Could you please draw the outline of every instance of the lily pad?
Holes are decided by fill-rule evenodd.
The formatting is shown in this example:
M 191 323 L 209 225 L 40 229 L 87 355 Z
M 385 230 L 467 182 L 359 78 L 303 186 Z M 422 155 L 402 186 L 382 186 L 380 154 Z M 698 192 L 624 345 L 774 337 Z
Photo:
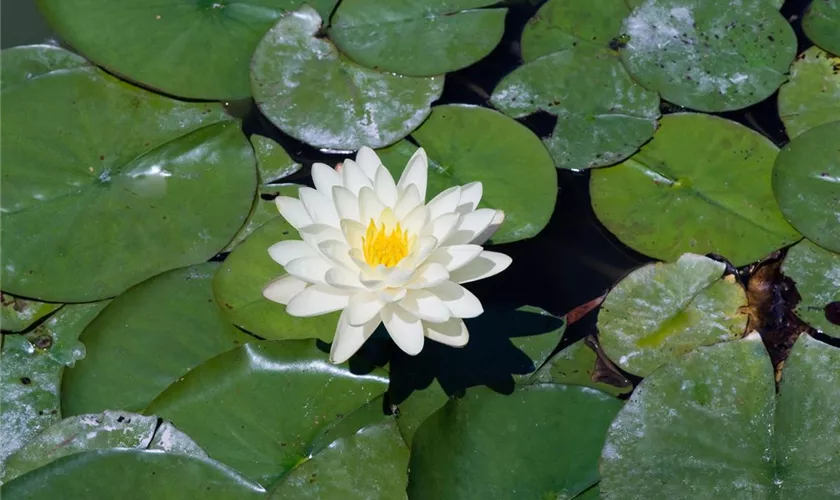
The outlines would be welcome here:
M 542 110 L 558 117 L 554 130 L 544 141 L 558 168 L 582 169 L 613 164 L 628 157 L 653 136 L 659 115 L 659 96 L 633 81 L 616 57 L 602 49 L 581 46 L 543 56 L 516 69 L 499 83 L 493 93 L 491 101 L 497 109 L 515 118 L 520 118 Z
M 664 115 L 653 139 L 637 153 L 619 165 L 593 171 L 590 183 L 592 206 L 600 222 L 624 243 L 637 251 L 662 260 L 676 260 L 684 253 L 718 253 L 738 267 L 753 262 L 777 249 L 795 242 L 801 237 L 787 222 L 779 210 L 771 188 L 771 171 L 778 150 L 768 139 L 741 125 L 715 116 L 689 113 Z
M 2 315 L 0 318 L 0 326 L 4 332 L 20 332 L 28 328 L 42 318 L 52 313 L 61 307 L 64 304 L 54 303 L 47 303 L 35 301 L 0 292 L 0 312 Z
M 840 1 L 836 0 L 814 0 L 810 5 L 803 18 L 802 23 L 803 29 L 808 38 L 821 48 L 836 55 L 840 55 Z
M 260 180 L 262 185 L 272 184 L 299 171 L 303 166 L 299 163 L 295 162 L 282 146 L 273 140 L 267 137 L 255 134 L 248 137 L 255 152 Z
M 652 263 L 632 271 L 611 290 L 602 304 L 598 317 L 598 331 L 602 347 L 609 358 L 626 371 L 643 377 L 697 347 L 737 339 L 745 333 L 748 315 L 743 309 L 748 304 L 745 289 L 730 275 L 722 278 L 726 265 L 700 255 L 686 254 L 673 263 Z
M 426 152 L 429 158 L 428 187 L 427 196 L 429 200 L 444 189 L 474 181 L 482 181 L 483 195 L 479 206 L 504 210 L 505 221 L 491 239 L 492 244 L 507 243 L 530 238 L 538 234 L 547 224 L 553 212 L 557 194 L 557 174 L 550 156 L 536 135 L 524 126 L 496 111 L 481 107 L 464 105 L 444 105 L 433 108 L 431 117 L 411 135 Z M 397 179 L 417 148 L 406 140 L 378 152 L 385 165 Z
M 790 71 L 790 80 L 779 89 L 778 103 L 779 113 L 788 135 L 792 139 L 813 127 L 834 121 L 840 121 L 840 57 L 832 56 L 816 47 L 811 47 L 800 55 L 793 64 Z
M 631 12 L 625 1 L 605 0 L 548 0 L 526 24 L 521 36 L 520 47 L 524 61 L 529 62 L 556 51 L 564 51 L 581 45 L 606 49 L 612 40 L 619 35 L 623 19 Z
M 622 25 L 622 35 L 626 37 L 626 44 L 620 51 L 622 60 L 634 79 L 647 88 L 660 93 L 663 98 L 675 104 L 702 111 L 715 112 L 739 109 L 759 102 L 772 95 L 785 80 L 788 69 L 796 54 L 797 46 L 795 33 L 787 21 L 769 1 L 730 2 L 726 0 L 649 0 L 633 10 Z
M 427 387 L 416 390 L 409 395 L 406 399 L 397 405 L 398 413 L 397 422 L 401 435 L 410 448 L 417 430 L 424 421 L 431 415 L 440 408 L 445 405 L 450 398 L 437 380 L 433 380 Z
M 62 383 L 62 407 L 66 415 L 94 414 L 113 407 L 135 412 L 142 410 L 164 389 L 204 361 L 253 339 L 226 322 L 213 301 L 211 282 L 219 263 L 207 263 L 164 273 L 134 287 L 112 301 L 85 329 L 81 338 L 87 349 L 87 357 L 66 371 Z
M 268 248 L 281 240 L 300 239 L 296 230 L 281 217 L 274 217 L 255 231 L 228 256 L 217 272 L 213 282 L 214 297 L 225 318 L 232 323 L 260 337 L 270 339 L 289 339 L 318 338 L 329 342 L 333 338 L 338 321 L 339 313 L 304 318 L 287 315 L 284 306 L 268 300 L 261 293 L 271 280 L 284 274 L 284 268 L 269 257 Z
M 328 33 L 340 50 L 359 63 L 370 68 L 411 76 L 423 77 L 444 74 L 469 66 L 490 53 L 502 39 L 507 9 L 489 7 L 496 3 L 489 0 L 430 0 L 423 2 L 407 2 L 400 0 L 346 0 L 341 2 L 333 15 Z
M 31 80 L 61 70 L 87 67 L 91 64 L 82 57 L 74 53 L 56 46 L 47 44 L 41 45 L 19 46 L 2 50 L 2 60 L 0 60 L 0 90 L 6 90 L 16 85 L 25 84 Z
M 255 500 L 264 498 L 265 490 L 260 486 L 249 481 L 235 471 L 209 459 L 152 450 L 135 450 L 111 449 L 85 452 L 63 457 L 48 465 L 25 474 L 4 485 L 0 491 L 5 499 L 62 498 L 118 498 L 126 500 L 146 500 L 152 498 L 190 498 L 199 492 L 200 498 L 208 500 Z
M 581 339 L 568 346 L 553 356 L 529 379 L 529 383 L 549 383 L 575 385 L 590 387 L 615 396 L 628 392 L 632 389 L 632 385 L 627 379 L 623 379 L 620 385 L 613 385 L 595 380 L 597 353 L 586 344 L 585 340 Z
M 794 281 L 801 300 L 795 307 L 796 315 L 821 332 L 836 337 L 840 337 L 840 254 L 828 251 L 804 239 L 789 250 L 782 265 L 782 272 Z
M 780 151 L 773 168 L 772 183 L 773 191 L 784 215 L 791 224 L 810 240 L 831 251 L 840 253 L 840 120 L 812 128 L 789 143 Z
M 205 261 L 225 246 L 246 219 L 256 186 L 253 153 L 237 123 L 228 118 L 219 104 L 180 102 L 133 87 L 89 66 L 50 73 L 3 91 L 2 128 L 3 153 L 2 190 L 2 279 L 5 292 L 51 302 L 82 302 L 108 298 L 149 277 L 169 269 Z
M 79 339 L 85 327 L 109 304 L 110 299 L 98 302 L 82 304 L 68 304 L 35 328 L 25 334 L 26 338 L 36 347 L 58 364 L 70 367 L 74 366 L 75 362 L 86 357 L 86 347 Z
M 330 41 L 319 35 L 322 19 L 314 9 L 305 6 L 281 19 L 260 42 L 253 57 L 251 76 L 254 97 L 261 111 L 272 123 L 291 136 L 315 147 L 342 150 L 356 150 L 363 146 L 382 147 L 393 143 L 404 137 L 423 122 L 429 114 L 431 103 L 439 97 L 443 89 L 444 77 L 416 78 L 401 76 L 366 68 L 351 61 L 341 54 Z M 380 2 L 366 17 L 374 15 L 385 7 Z
M 573 498 L 598 482 L 598 459 L 606 429 L 623 403 L 608 395 L 585 387 L 546 384 L 522 387 L 508 397 L 486 389 L 471 389 L 464 398 L 452 400 L 428 419 L 420 428 L 413 441 L 408 492 L 410 498 L 460 499 L 469 498 Z
M 388 384 L 387 373 L 380 371 L 355 375 L 344 366 L 330 364 L 325 353 L 317 349 L 313 341 L 262 341 L 248 344 L 204 363 L 164 391 L 144 412 L 168 419 L 194 439 L 213 458 L 233 467 L 262 484 L 271 484 L 306 458 L 307 445 L 321 430 L 384 392 Z
M 833 457 L 840 453 L 840 421 L 835 410 L 840 403 L 836 368 L 840 362 L 840 350 L 813 339 L 806 334 L 800 336 L 785 364 L 777 403 L 773 367 L 758 335 L 754 334 L 743 340 L 698 349 L 653 374 L 641 383 L 610 426 L 601 460 L 601 495 L 605 500 L 635 498 L 680 498 L 707 499 L 730 498 L 833 498 L 837 491 L 837 480 L 832 468 Z
M 207 455 L 185 435 L 167 423 L 167 427 L 158 424 L 158 417 L 106 410 L 100 414 L 88 414 L 65 419 L 44 430 L 20 449 L 7 458 L 1 480 L 6 482 L 25 473 L 46 465 L 64 456 L 91 450 L 115 448 L 150 449 L 181 452 L 188 450 L 190 454 L 201 458 Z M 163 431 L 169 432 L 169 436 L 165 442 L 155 438 Z

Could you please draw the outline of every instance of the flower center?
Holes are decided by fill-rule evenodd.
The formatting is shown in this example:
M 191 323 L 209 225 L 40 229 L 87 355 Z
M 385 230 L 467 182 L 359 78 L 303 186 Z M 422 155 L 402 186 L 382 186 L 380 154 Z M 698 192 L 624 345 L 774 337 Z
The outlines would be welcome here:
M 408 235 L 406 231 L 402 230 L 398 222 L 393 231 L 388 232 L 382 223 L 378 229 L 372 218 L 365 234 L 362 240 L 362 247 L 365 259 L 370 266 L 374 267 L 380 264 L 390 268 L 394 266 L 398 263 L 408 254 L 409 246 Z

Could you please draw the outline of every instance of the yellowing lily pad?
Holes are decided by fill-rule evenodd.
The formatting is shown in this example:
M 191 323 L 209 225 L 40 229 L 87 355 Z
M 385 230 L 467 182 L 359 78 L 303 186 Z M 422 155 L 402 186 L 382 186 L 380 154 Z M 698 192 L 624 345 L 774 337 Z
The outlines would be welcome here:
M 840 55 L 840 1 L 836 0 L 814 0 L 809 6 L 802 21 L 802 25 L 806 35 L 818 46 L 823 49 L 836 55 Z
M 780 88 L 778 99 L 779 113 L 788 135 L 792 139 L 813 127 L 834 121 L 840 121 L 840 57 L 833 56 L 815 47 L 811 47 L 797 57 L 790 70 L 790 80 Z
M 823 249 L 806 239 L 789 249 L 782 266 L 782 272 L 794 282 L 801 299 L 796 305 L 795 312 L 798 317 L 821 332 L 834 337 L 840 337 L 840 254 Z

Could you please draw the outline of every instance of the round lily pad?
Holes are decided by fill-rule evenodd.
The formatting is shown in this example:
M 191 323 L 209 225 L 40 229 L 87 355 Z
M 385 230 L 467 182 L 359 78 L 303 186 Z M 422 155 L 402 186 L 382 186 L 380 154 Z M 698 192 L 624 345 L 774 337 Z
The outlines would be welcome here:
M 558 117 L 554 130 L 544 141 L 557 167 L 576 170 L 613 164 L 628 157 L 653 136 L 659 115 L 659 96 L 633 81 L 615 57 L 603 49 L 583 46 L 549 54 L 519 67 L 501 81 L 494 90 L 491 101 L 497 109 L 515 118 L 520 118 L 543 110 Z
M 82 57 L 72 52 L 53 45 L 32 45 L 15 47 L 2 50 L 2 58 L 0 58 L 0 90 L 6 90 L 18 84 L 24 84 L 31 80 L 60 70 L 87 67 L 91 64 Z
M 801 237 L 785 220 L 773 196 L 770 179 L 777 148 L 763 136 L 739 124 L 710 115 L 679 113 L 664 116 L 653 139 L 637 153 L 619 165 L 593 171 L 590 183 L 592 206 L 600 222 L 623 242 L 635 250 L 662 260 L 676 260 L 684 253 L 718 253 L 739 267 L 757 260 L 777 249 L 795 242 Z
M 4 292 L 54 302 L 84 302 L 110 297 L 149 277 L 169 269 L 205 261 L 226 245 L 246 219 L 256 186 L 253 153 L 237 122 L 228 119 L 220 105 L 180 102 L 130 86 L 94 68 L 86 67 L 49 73 L 2 91 L 2 129 L 3 155 L 2 188 L 2 277 Z
M 407 2 L 400 0 L 346 0 L 341 3 L 331 19 L 329 35 L 341 51 L 357 62 L 370 68 L 411 76 L 433 76 L 455 71 L 478 61 L 491 52 L 502 38 L 507 8 L 487 8 L 497 3 L 490 0 L 429 0 L 422 2 Z
M 779 113 L 788 135 L 791 139 L 813 127 L 834 121 L 840 121 L 840 57 L 833 56 L 815 47 L 811 47 L 797 57 L 790 70 L 790 80 L 779 89 L 778 103 Z
M 840 337 L 840 254 L 828 251 L 806 240 L 804 240 L 789 249 L 782 266 L 782 272 L 794 282 L 801 299 L 795 308 L 796 315 L 821 332 L 836 337 Z
M 550 155 L 537 137 L 529 129 L 499 112 L 481 107 L 465 105 L 445 105 L 434 107 L 430 118 L 411 135 L 427 153 L 429 162 L 427 201 L 446 188 L 474 181 L 482 181 L 483 194 L 479 207 L 488 207 L 504 211 L 505 221 L 490 241 L 495 245 L 534 237 L 545 227 L 553 212 L 557 194 L 557 174 Z M 404 141 L 378 152 L 384 164 L 397 179 L 417 147 Z
M 524 27 L 521 38 L 520 47 L 523 59 L 528 62 L 556 51 L 561 51 L 580 46 L 589 46 L 606 49 L 615 38 L 619 35 L 623 19 L 631 12 L 625 1 L 605 0 L 550 0 L 543 5 Z
M 731 275 L 721 279 L 726 264 L 696 254 L 685 254 L 673 263 L 655 263 L 646 265 L 630 273 L 611 290 L 602 304 L 598 317 L 598 328 L 601 345 L 611 360 L 628 372 L 645 377 L 663 365 L 698 347 L 736 339 L 745 334 L 748 315 L 740 310 L 747 305 L 746 291 Z
M 254 97 L 262 113 L 281 130 L 306 143 L 317 147 L 341 150 L 356 150 L 363 146 L 380 147 L 393 143 L 406 136 L 429 116 L 431 103 L 439 97 L 443 88 L 444 77 L 415 78 L 396 75 L 363 67 L 351 61 L 341 54 L 330 41 L 320 36 L 321 18 L 314 9 L 305 6 L 280 20 L 259 43 L 253 57 L 251 76 Z M 379 12 L 382 7 L 378 6 L 372 12 Z
M 66 371 L 62 383 L 62 407 L 66 415 L 93 413 L 115 408 L 131 411 L 140 411 L 169 385 L 206 360 L 253 339 L 225 321 L 213 300 L 211 285 L 213 274 L 220 265 L 216 263 L 207 263 L 164 273 L 134 287 L 112 301 L 85 329 L 80 339 L 88 349 L 85 358 Z
M 4 293 L 0 292 L 0 313 L 2 313 L 2 317 L 0 317 L 0 325 L 4 332 L 20 332 L 26 329 L 39 320 L 60 308 L 64 304 L 38 302 Z
M 621 31 L 627 42 L 621 50 L 621 58 L 634 78 L 648 89 L 659 92 L 663 98 L 678 105 L 702 111 L 717 112 L 743 108 L 761 101 L 771 95 L 786 79 L 786 73 L 796 54 L 797 44 L 794 32 L 787 21 L 769 1 L 732 2 L 717 0 L 650 0 L 637 7 L 624 21 Z
M 459 499 L 470 498 L 574 498 L 598 482 L 598 459 L 606 428 L 623 403 L 608 395 L 586 387 L 545 384 L 519 388 L 511 395 L 502 395 L 488 389 L 471 389 L 463 399 L 452 399 L 422 424 L 414 438 L 412 446 L 408 492 L 409 498 Z
M 791 224 L 810 240 L 834 252 L 840 253 L 840 120 L 815 127 L 810 129 L 786 145 L 779 153 L 772 174 L 772 183 L 773 191 L 784 215 Z
M 326 353 L 317 349 L 314 341 L 267 341 L 251 343 L 206 362 L 169 387 L 144 412 L 168 419 L 195 440 L 211 457 L 237 469 L 247 476 L 266 485 L 271 484 L 306 458 L 307 445 L 325 428 L 384 392 L 388 384 L 387 374 L 380 370 L 365 374 L 354 375 L 346 366 L 330 364 Z
M 815 44 L 823 49 L 836 55 L 840 55 L 840 1 L 836 0 L 814 0 L 810 5 L 803 18 L 802 23 L 803 29 L 805 33 Z

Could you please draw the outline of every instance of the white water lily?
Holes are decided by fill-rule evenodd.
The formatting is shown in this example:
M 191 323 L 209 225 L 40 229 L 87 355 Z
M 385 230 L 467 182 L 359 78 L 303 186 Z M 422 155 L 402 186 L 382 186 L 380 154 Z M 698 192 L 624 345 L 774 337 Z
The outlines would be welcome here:
M 363 146 L 354 160 L 345 160 L 339 172 L 322 163 L 315 163 L 311 169 L 315 188 L 301 187 L 298 198 L 278 196 L 276 202 L 281 215 L 300 232 L 302 240 L 279 241 L 268 249 L 270 256 L 285 268 L 287 274 L 271 282 L 262 292 L 266 298 L 284 305 L 290 315 L 301 317 L 315 316 L 342 310 L 329 357 L 333 363 L 344 362 L 358 350 L 382 322 L 394 341 L 406 354 L 415 355 L 422 350 L 425 337 L 453 346 L 465 346 L 469 335 L 463 319 L 476 317 L 484 311 L 480 301 L 461 285 L 497 274 L 510 266 L 511 258 L 503 254 L 484 250 L 481 246 L 498 228 L 504 217 L 501 211 L 477 207 L 482 195 L 482 184 L 475 182 L 446 189 L 426 204 L 427 176 L 427 156 L 422 148 L 416 150 L 397 183 L 372 149 Z

